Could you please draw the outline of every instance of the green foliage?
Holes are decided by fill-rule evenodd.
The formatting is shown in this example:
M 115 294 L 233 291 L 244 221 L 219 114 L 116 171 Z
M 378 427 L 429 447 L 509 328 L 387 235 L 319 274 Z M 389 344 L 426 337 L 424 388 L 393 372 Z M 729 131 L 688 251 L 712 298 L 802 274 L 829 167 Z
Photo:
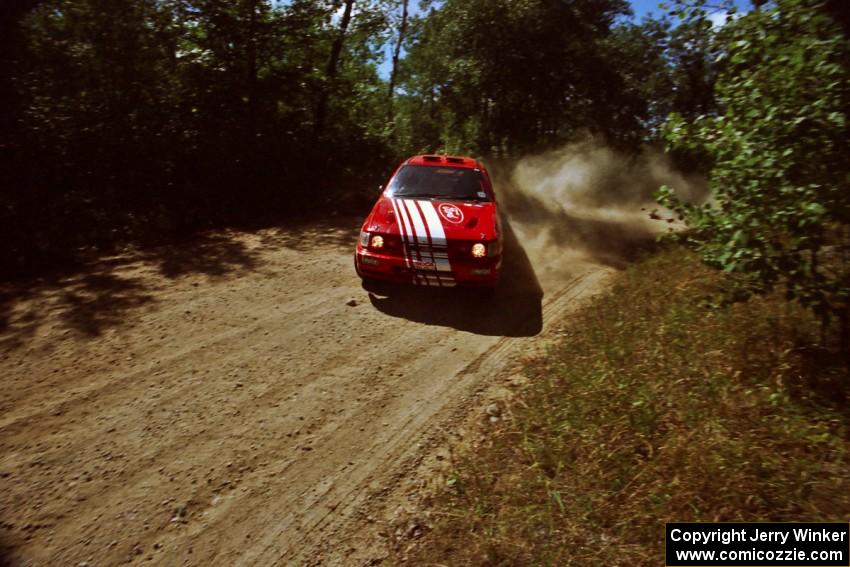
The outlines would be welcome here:
M 487 0 L 461 1 L 447 0 L 441 8 L 420 21 L 412 38 L 406 63 L 406 98 L 403 102 L 410 126 L 408 132 L 410 148 L 433 147 L 488 154 L 507 155 L 558 145 L 582 130 L 596 131 L 616 140 L 633 140 L 643 133 L 640 117 L 646 116 L 646 99 L 639 95 L 635 84 L 639 65 L 645 45 L 629 45 L 613 34 L 617 17 L 626 14 L 629 6 L 622 0 L 599 0 L 566 2 Z
M 789 299 L 797 299 L 825 318 L 836 314 L 846 326 L 850 283 L 845 256 L 850 244 L 850 173 L 848 166 L 848 45 L 839 28 L 823 11 L 820 3 L 807 0 L 779 0 L 768 9 L 754 11 L 727 23 L 717 34 L 720 70 L 715 93 L 719 111 L 692 118 L 673 113 L 666 128 L 666 138 L 672 148 L 704 155 L 711 161 L 712 202 L 700 206 L 676 202 L 668 188 L 661 189 L 660 199 L 686 218 L 691 228 L 688 237 L 708 263 L 739 277 L 739 296 L 768 291 L 778 284 L 784 285 Z M 690 18 L 703 18 L 699 10 L 687 13 Z
M 4 21 L 0 67 L 0 99 L 10 110 L 0 121 L 0 260 L 20 267 L 37 256 L 47 263 L 74 257 L 83 248 L 113 248 L 127 242 L 150 242 L 207 227 L 304 212 L 307 208 L 368 201 L 396 161 L 412 153 L 441 151 L 504 157 L 555 147 L 589 133 L 629 149 L 657 136 L 662 117 L 674 110 L 687 117 L 710 108 L 711 75 L 704 26 L 671 28 L 667 20 L 629 23 L 627 0 L 452 0 L 417 3 L 430 12 L 404 18 L 404 5 L 413 6 L 415 0 L 117 0 L 28 0 L 16 3 L 12 22 Z M 378 70 L 390 45 L 400 41 L 394 68 L 392 88 Z
M 306 205 L 317 207 L 343 192 L 353 194 L 377 186 L 395 156 L 386 136 L 386 90 L 376 70 L 380 46 L 375 40 L 386 33 L 388 3 L 381 0 L 357 0 L 353 18 L 345 30 L 333 16 L 341 2 L 297 0 L 273 5 L 269 0 L 120 0 L 47 0 L 32 3 L 31 10 L 20 18 L 19 60 L 14 62 L 13 85 L 21 105 L 13 119 L 19 134 L 11 137 L 16 159 L 8 161 L 6 151 L 0 151 L 0 236 L 4 242 L 0 259 L 20 263 L 35 255 L 52 262 L 56 255 L 73 255 L 78 247 L 162 238 L 222 223 L 252 220 L 261 215 L 300 212 Z M 319 100 L 323 101 L 324 128 L 320 137 L 316 134 Z M 328 70 L 332 49 L 337 51 L 333 78 Z
M 669 21 L 647 19 L 637 25 L 624 19 L 629 5 L 619 0 L 546 2 L 541 0 L 519 2 L 485 0 L 448 2 L 415 23 L 404 65 L 404 93 L 400 101 L 402 139 L 411 151 L 439 147 L 446 150 L 507 156 L 556 147 L 589 132 L 628 149 L 654 139 L 666 114 L 674 110 L 690 115 L 711 108 L 713 75 L 707 49 L 709 34 L 704 26 L 679 26 L 672 29 Z

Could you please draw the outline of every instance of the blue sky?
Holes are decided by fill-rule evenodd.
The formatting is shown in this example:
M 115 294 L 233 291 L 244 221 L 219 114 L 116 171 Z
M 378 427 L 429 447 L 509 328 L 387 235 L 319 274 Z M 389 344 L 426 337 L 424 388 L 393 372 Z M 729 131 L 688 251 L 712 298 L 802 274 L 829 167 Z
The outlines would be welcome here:
M 635 14 L 635 18 L 639 21 L 643 16 L 648 15 L 660 16 L 662 14 L 662 10 L 658 6 L 660 2 L 659 0 L 631 0 L 632 8 Z
M 658 7 L 662 0 L 630 0 L 635 19 L 639 21 L 646 15 L 653 15 L 657 17 L 662 15 L 665 11 Z M 748 10 L 750 7 L 750 0 L 734 0 L 735 5 L 741 10 Z M 410 3 L 411 12 L 415 14 L 420 13 L 417 0 Z M 720 4 L 719 0 L 714 2 L 710 2 L 710 4 Z
M 665 11 L 658 7 L 662 0 L 630 0 L 635 19 L 640 21 L 644 15 L 652 14 L 657 17 L 663 15 Z M 750 0 L 734 0 L 734 4 L 741 10 L 748 11 L 751 6 Z M 716 4 L 720 2 L 709 2 L 709 4 Z

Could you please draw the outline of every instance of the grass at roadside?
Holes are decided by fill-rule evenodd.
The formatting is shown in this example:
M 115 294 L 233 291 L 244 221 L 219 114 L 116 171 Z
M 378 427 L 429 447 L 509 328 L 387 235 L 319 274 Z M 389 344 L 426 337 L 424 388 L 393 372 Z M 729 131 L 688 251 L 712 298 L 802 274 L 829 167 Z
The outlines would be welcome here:
M 658 565 L 662 560 L 664 521 L 846 521 L 850 515 L 850 415 L 847 393 L 850 388 L 846 368 L 817 345 L 820 330 L 805 311 L 773 297 L 717 308 L 705 305 L 719 290 L 722 276 L 703 267 L 691 253 L 673 246 L 625 271 L 612 289 L 565 322 L 563 338 L 546 356 L 527 365 L 531 384 L 514 401 L 511 417 L 484 450 L 457 460 L 456 471 L 435 509 L 433 527 L 407 559 L 418 565 Z

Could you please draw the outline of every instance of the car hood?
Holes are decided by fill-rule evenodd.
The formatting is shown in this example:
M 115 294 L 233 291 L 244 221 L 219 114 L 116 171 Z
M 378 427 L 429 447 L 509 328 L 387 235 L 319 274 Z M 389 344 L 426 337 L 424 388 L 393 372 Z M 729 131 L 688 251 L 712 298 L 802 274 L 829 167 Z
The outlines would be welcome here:
M 431 199 L 403 199 L 382 196 L 374 206 L 363 227 L 366 231 L 411 236 L 427 237 L 435 241 L 443 240 L 494 240 L 499 238 L 499 228 L 495 203 Z

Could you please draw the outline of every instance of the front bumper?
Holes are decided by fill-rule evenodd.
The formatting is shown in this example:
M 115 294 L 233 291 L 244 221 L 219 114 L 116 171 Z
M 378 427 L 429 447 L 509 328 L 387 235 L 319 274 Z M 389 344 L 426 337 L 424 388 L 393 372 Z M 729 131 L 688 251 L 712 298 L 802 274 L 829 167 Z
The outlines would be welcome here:
M 477 259 L 470 258 L 466 261 L 450 260 L 451 270 L 450 276 L 432 269 L 421 269 L 409 265 L 403 257 L 375 253 L 358 245 L 355 255 L 355 268 L 361 278 L 366 278 L 436 287 L 451 287 L 455 285 L 477 287 L 496 287 L 500 277 L 502 260 L 501 255 Z

